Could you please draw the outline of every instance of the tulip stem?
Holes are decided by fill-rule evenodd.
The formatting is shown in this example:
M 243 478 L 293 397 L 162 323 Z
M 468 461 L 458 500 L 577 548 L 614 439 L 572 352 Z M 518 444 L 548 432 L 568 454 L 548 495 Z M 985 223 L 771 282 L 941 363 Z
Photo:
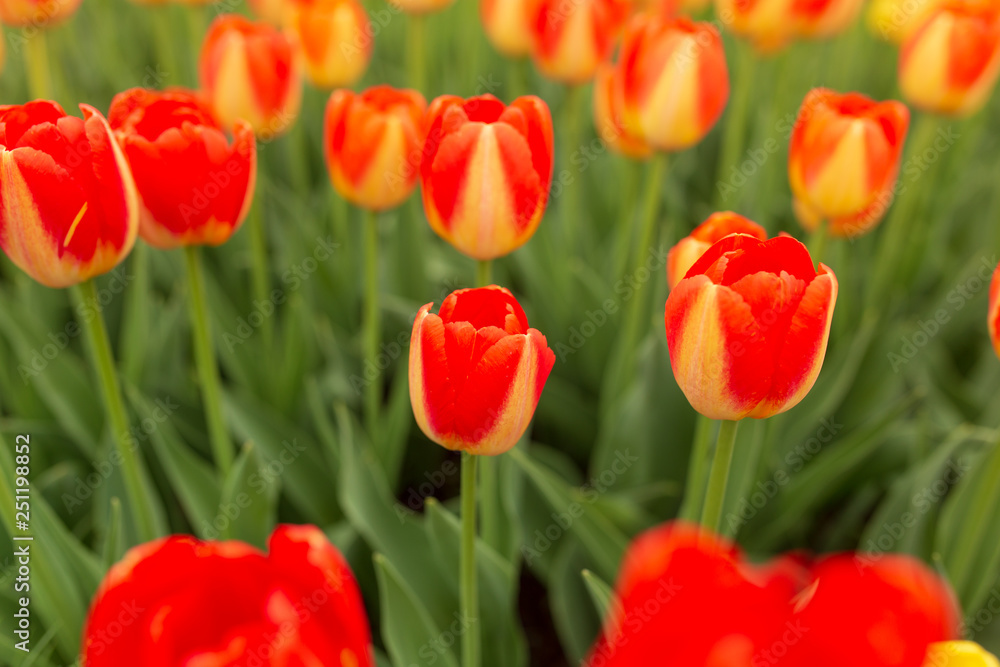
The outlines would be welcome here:
M 71 292 L 86 338 L 93 366 L 99 377 L 104 405 L 116 448 L 120 458 L 126 493 L 138 538 L 144 542 L 154 539 L 164 532 L 163 520 L 155 513 L 150 484 L 142 464 L 141 457 L 129 428 L 129 423 L 105 323 L 101 311 L 96 287 L 92 279 L 75 287 Z
M 407 60 L 409 80 L 409 86 L 426 96 L 426 18 L 422 15 L 415 14 L 407 16 Z
M 476 480 L 477 456 L 463 451 L 461 457 L 461 507 L 462 529 L 460 560 L 460 611 L 463 622 L 469 626 L 462 639 L 462 667 L 480 667 L 480 629 L 478 623 L 479 612 L 475 555 L 476 523 Z
M 224 420 L 221 402 L 221 391 L 217 360 L 212 340 L 206 300 L 200 248 L 196 246 L 185 247 L 190 294 L 189 301 L 195 359 L 211 447 L 214 459 L 222 478 L 226 477 L 232 465 L 234 457 L 233 447 Z
M 367 211 L 365 223 L 365 300 L 363 308 L 363 325 L 366 365 L 373 375 L 366 385 L 365 404 L 365 414 L 367 430 L 372 443 L 378 450 L 378 444 L 376 436 L 382 392 L 380 374 L 378 363 L 378 348 L 380 340 L 380 317 L 378 272 L 379 250 L 378 217 L 376 211 Z
M 826 246 L 829 239 L 829 226 L 827 220 L 822 220 L 819 225 L 812 233 L 809 240 L 808 247 L 811 256 L 814 263 L 818 264 L 823 261 Z
M 258 180 L 256 200 L 253 202 L 248 222 L 251 251 L 251 276 L 254 299 L 259 303 L 270 303 L 270 286 L 266 231 L 264 216 L 264 201 L 267 182 L 263 178 L 262 169 L 258 166 Z M 264 349 L 271 350 L 273 342 L 273 324 L 270 318 L 265 318 L 261 326 L 264 343 Z
M 694 521 L 698 520 L 704 501 L 706 481 L 705 477 L 709 454 L 713 421 L 699 413 L 697 417 L 694 438 L 690 457 L 686 482 L 685 494 L 678 518 Z
M 481 487 L 480 501 L 479 502 L 482 528 L 482 535 L 484 542 L 495 549 L 500 550 L 501 498 L 498 481 L 498 460 L 492 457 L 483 457 L 479 464 L 479 475 Z M 492 260 L 480 260 L 477 264 L 477 274 L 476 287 L 484 287 L 492 284 Z
M 584 86 L 577 84 L 572 84 L 568 86 L 563 104 L 565 134 L 564 155 L 561 168 L 564 173 L 570 174 L 573 166 L 573 156 L 579 149 L 582 128 L 581 119 L 583 115 L 581 108 L 584 98 Z M 562 234 L 561 243 L 566 252 L 572 254 L 573 240 L 579 236 L 573 232 L 579 228 L 579 191 L 583 186 L 577 175 L 561 191 L 562 202 L 560 206 Z
M 735 442 L 739 421 L 721 420 L 718 436 L 702 513 L 701 525 L 715 533 L 719 532 L 729 473 L 733 456 Z
M 476 283 L 477 287 L 484 287 L 490 285 L 492 282 L 492 260 L 480 260 L 477 264 L 477 274 Z
M 29 94 L 32 99 L 52 99 L 52 90 L 48 49 L 45 29 L 36 29 L 33 35 L 24 35 L 25 57 L 29 90 Z
M 722 149 L 717 169 L 717 184 L 728 183 L 727 172 L 734 168 L 739 169 L 740 156 L 745 144 L 750 93 L 753 85 L 758 57 L 740 40 L 736 40 L 735 58 L 736 64 L 733 84 L 734 88 L 725 122 L 722 143 Z M 721 197 L 723 189 L 717 188 L 715 209 L 721 209 L 723 204 Z M 731 209 L 738 210 L 738 202 L 742 198 L 738 197 L 727 204 Z

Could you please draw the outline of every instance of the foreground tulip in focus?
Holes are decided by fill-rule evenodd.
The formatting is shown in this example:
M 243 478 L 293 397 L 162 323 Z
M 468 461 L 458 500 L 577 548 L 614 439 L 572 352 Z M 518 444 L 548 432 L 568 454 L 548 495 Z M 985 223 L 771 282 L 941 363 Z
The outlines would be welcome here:
M 667 259 L 667 278 L 669 287 L 673 288 L 684 278 L 686 273 L 707 250 L 718 241 L 732 234 L 746 234 L 764 242 L 767 238 L 766 230 L 756 223 L 738 214 L 727 211 L 715 213 L 697 227 L 686 237 L 680 241 L 669 251 Z
M 428 131 L 420 171 L 424 208 L 429 222 L 434 231 L 461 252 L 477 260 L 489 260 L 508 254 L 528 241 L 536 230 L 545 212 L 552 177 L 554 141 L 551 115 L 545 102 L 534 96 L 520 97 L 507 106 L 491 94 L 465 100 L 454 95 L 435 98 L 428 111 Z
M 110 271 L 126 257 L 135 243 L 139 224 L 139 197 L 126 160 L 105 118 L 91 106 L 81 105 L 83 119 L 67 115 L 56 102 L 39 100 L 20 106 L 0 106 L 0 156 L 3 166 L 0 176 L 0 247 L 15 264 L 41 284 L 58 288 L 71 286 Z
M 734 421 L 749 417 L 761 419 L 789 410 L 802 400 L 814 384 L 823 364 L 838 287 L 836 276 L 822 263 L 817 271 L 805 246 L 789 236 L 763 241 L 748 235 L 729 235 L 709 248 L 671 290 L 665 309 L 666 335 L 675 379 L 694 409 L 708 418 Z
M 233 128 L 235 139 L 230 142 L 207 108 L 194 93 L 180 89 L 160 92 L 136 88 L 114 97 L 109 113 L 109 121 L 129 162 L 141 199 L 140 235 L 150 245 L 163 249 L 187 245 L 218 245 L 226 241 L 240 227 L 250 208 L 256 180 L 256 142 L 252 128 L 244 120 L 238 120 Z
M 896 101 L 877 102 L 857 93 L 840 94 L 820 87 L 809 92 L 802 105 L 790 140 L 788 169 L 797 217 L 806 229 L 812 231 L 825 221 L 832 236 L 853 237 L 867 232 L 882 219 L 894 197 L 902 152 L 909 125 L 909 113 L 906 106 Z
M 524 311 L 509 291 L 496 286 L 455 291 L 444 300 L 437 314 L 429 312 L 433 304 L 422 306 L 414 322 L 409 360 L 409 383 L 412 408 L 418 425 L 430 439 L 448 449 L 479 455 L 499 455 L 513 447 L 526 430 L 555 361 L 555 355 L 540 332 L 529 327 Z
M 374 666 L 368 623 L 358 586 L 346 561 L 320 530 L 312 526 L 279 526 L 270 537 L 268 554 L 241 542 L 203 542 L 187 536 L 169 537 L 135 547 L 107 573 L 91 606 L 83 636 L 83 660 L 86 667 L 121 667 L 125 665 L 255 665 L 262 667 L 284 667 L 292 665 L 332 665 L 350 667 Z M 131 614 L 128 624 L 120 622 L 125 609 Z

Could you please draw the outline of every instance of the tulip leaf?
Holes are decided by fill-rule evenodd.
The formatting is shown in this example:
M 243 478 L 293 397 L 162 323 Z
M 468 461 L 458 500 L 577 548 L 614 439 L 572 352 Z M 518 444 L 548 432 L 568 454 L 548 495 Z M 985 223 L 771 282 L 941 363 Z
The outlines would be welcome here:
M 551 575 L 548 582 L 550 605 L 557 632 L 571 664 L 581 664 L 583 660 L 599 633 L 601 620 L 598 613 L 595 609 L 588 589 L 580 575 L 590 559 L 586 550 L 575 537 L 564 540 L 557 548 Z
M 584 582 L 598 615 L 602 619 L 607 619 L 610 613 L 620 614 L 622 610 L 620 601 L 617 597 L 612 587 L 592 572 L 585 569 L 581 573 Z
M 270 469 L 263 464 L 258 455 L 254 443 L 250 442 L 244 444 L 232 467 L 223 483 L 218 512 L 213 529 L 218 529 L 219 524 L 223 525 L 220 538 L 241 540 L 262 549 L 266 549 L 268 538 L 276 524 L 277 506 L 280 488 L 280 477 L 272 474 Z

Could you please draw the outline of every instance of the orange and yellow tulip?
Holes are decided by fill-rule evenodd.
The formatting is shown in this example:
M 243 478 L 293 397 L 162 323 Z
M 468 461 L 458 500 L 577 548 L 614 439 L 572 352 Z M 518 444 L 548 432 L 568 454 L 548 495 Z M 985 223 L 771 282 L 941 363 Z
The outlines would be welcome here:
M 513 448 L 527 429 L 555 360 L 555 353 L 548 348 L 545 336 L 530 327 L 521 306 L 509 291 L 496 285 L 482 288 L 458 290 L 446 298 L 437 314 L 430 313 L 431 303 L 420 308 L 413 326 L 409 358 L 409 387 L 412 407 L 417 423 L 428 438 L 448 449 L 489 456 L 501 454 Z
M 0 0 L 0 23 L 14 27 L 32 27 L 46 29 L 54 26 L 64 21 L 74 14 L 83 0 Z
M 380 85 L 358 94 L 348 90 L 335 90 L 326 107 L 324 149 L 332 183 L 338 193 L 353 204 L 372 210 L 380 211 L 398 206 L 410 196 L 417 183 L 425 134 L 426 101 L 419 92 L 412 90 L 398 90 L 386 85 Z
M 866 14 L 869 30 L 881 39 L 896 44 L 901 44 L 919 27 L 933 11 L 947 0 L 873 0 Z
M 864 0 L 819 0 L 811 2 L 799 2 L 795 0 L 716 0 L 716 10 L 729 30 L 750 40 L 756 50 L 762 54 L 771 54 L 786 46 L 790 41 L 798 37 L 815 38 L 829 37 L 846 29 L 859 13 Z
M 671 289 L 682 280 L 687 272 L 710 247 L 720 240 L 732 234 L 746 234 L 764 242 L 767 238 L 767 232 L 763 227 L 739 214 L 727 211 L 714 213 L 671 249 L 667 258 L 667 276 L 668 284 Z
M 424 207 L 429 222 L 434 231 L 461 252 L 477 260 L 488 260 L 508 254 L 528 241 L 534 233 L 544 214 L 552 178 L 554 141 L 551 116 L 546 103 L 534 95 L 518 98 L 508 106 L 490 94 L 466 100 L 455 96 L 438 97 L 429 107 L 427 124 L 428 130 L 421 167 L 421 182 Z
M 988 306 L 988 328 L 991 340 L 998 356 L 1000 356 L 1000 264 L 994 273 L 989 293 Z
M 619 83 L 620 77 L 615 77 L 615 68 L 609 63 L 604 63 L 599 68 L 594 82 L 593 105 L 595 128 L 598 135 L 611 149 L 633 159 L 643 159 L 652 155 L 653 150 L 636 129 L 628 126 L 624 119 L 623 96 Z
M 789 152 L 789 176 L 797 217 L 806 229 L 814 231 L 823 220 L 828 221 L 830 234 L 839 237 L 852 237 L 865 233 L 882 218 L 893 198 L 903 147 L 909 124 L 909 113 L 905 105 L 896 101 L 877 102 L 857 93 L 840 94 L 827 89 L 814 89 L 805 98 L 792 133 Z
M 764 242 L 746 234 L 729 235 L 710 247 L 671 290 L 665 309 L 666 336 L 675 379 L 694 409 L 707 417 L 717 419 L 765 418 L 789 410 L 802 400 L 816 381 L 825 355 L 838 286 L 834 273 L 821 263 L 817 272 L 806 247 L 789 236 L 780 236 Z
M 580 84 L 591 80 L 595 75 L 600 64 L 610 56 L 631 10 L 630 0 L 537 0 L 534 5 L 533 18 L 530 26 L 533 39 L 532 55 L 536 66 L 544 76 L 568 84 Z
M 453 4 L 455 0 L 387 0 L 390 5 L 399 10 L 408 14 L 419 15 L 441 11 Z
M 68 287 L 110 271 L 126 257 L 135 243 L 139 224 L 139 198 L 128 163 L 105 118 L 94 108 L 81 104 L 82 118 L 68 116 L 56 102 L 37 100 L 24 105 L 0 107 L 0 228 L 0 246 L 13 263 L 41 284 L 56 288 Z
M 371 30 L 368 14 L 358 0 L 294 0 L 289 21 L 296 35 L 309 80 L 317 87 L 329 89 L 354 84 L 364 73 L 372 55 L 373 41 L 368 36 Z
M 533 17 L 532 10 L 535 0 L 480 0 L 480 16 L 486 35 L 497 51 L 508 57 L 522 57 L 531 54 L 533 42 L 531 33 Z
M 1000 663 L 995 656 L 986 651 L 979 645 L 971 641 L 956 640 L 933 643 L 928 649 L 924 663 L 924 667 L 1000 667 Z

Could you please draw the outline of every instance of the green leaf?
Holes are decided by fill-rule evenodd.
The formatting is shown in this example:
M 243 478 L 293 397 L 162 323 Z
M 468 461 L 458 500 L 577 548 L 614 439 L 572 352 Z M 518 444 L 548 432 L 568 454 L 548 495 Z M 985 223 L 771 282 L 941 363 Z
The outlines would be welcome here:
M 267 540 L 276 524 L 277 508 L 280 486 L 280 478 L 271 475 L 258 458 L 254 444 L 248 442 L 242 447 L 241 451 L 223 484 L 217 520 L 223 523 L 222 536 L 226 539 L 234 539 L 246 542 L 266 550 Z
M 617 597 L 612 587 L 592 572 L 586 569 L 580 572 L 599 617 L 603 619 L 608 618 L 610 612 L 617 614 L 622 614 L 622 609 L 621 602 Z

